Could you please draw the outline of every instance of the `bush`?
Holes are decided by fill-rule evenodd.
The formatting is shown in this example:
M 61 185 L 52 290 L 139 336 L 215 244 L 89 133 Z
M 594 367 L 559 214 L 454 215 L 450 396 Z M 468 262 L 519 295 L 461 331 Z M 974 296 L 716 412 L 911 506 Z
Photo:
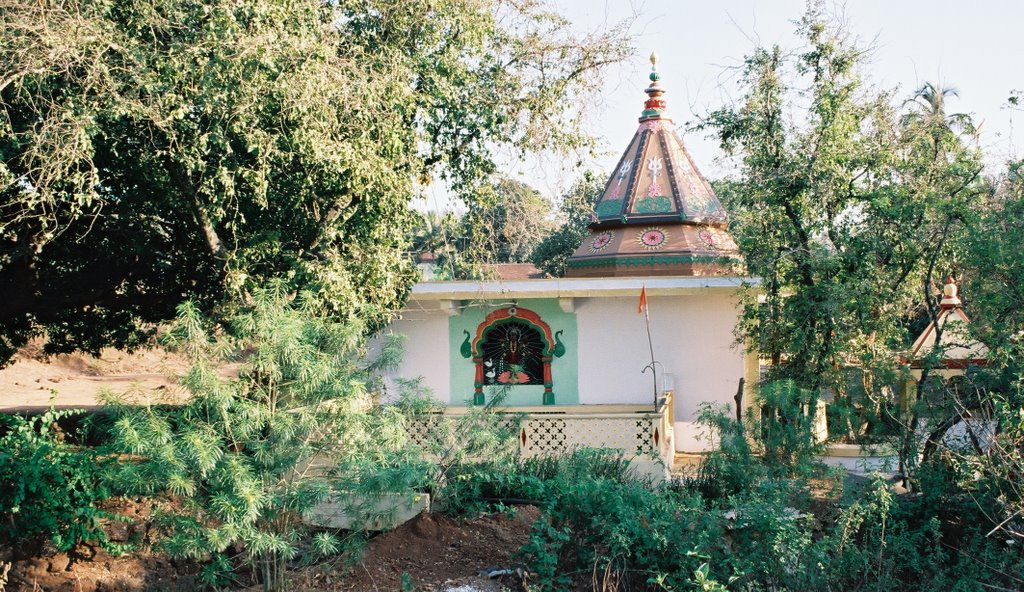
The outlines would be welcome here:
M 569 455 L 466 462 L 453 467 L 448 481 L 440 496 L 448 512 L 460 516 L 473 516 L 489 511 L 500 510 L 509 504 L 532 504 L 544 507 L 559 489 L 579 481 L 598 478 L 617 483 L 631 482 L 633 478 L 629 468 L 629 462 L 613 451 L 593 449 L 580 449 Z
M 173 556 L 210 562 L 203 575 L 208 585 L 219 586 L 229 582 L 239 561 L 255 568 L 267 590 L 283 590 L 289 563 L 337 553 L 344 542 L 331 533 L 315 533 L 303 523 L 303 514 L 334 493 L 345 499 L 352 498 L 332 475 L 341 463 L 356 464 L 372 456 L 386 466 L 387 454 L 400 444 L 385 415 L 375 411 L 370 390 L 375 366 L 364 363 L 363 328 L 355 323 L 338 323 L 319 318 L 276 286 L 253 294 L 252 300 L 222 325 L 212 326 L 189 304 L 182 306 L 167 343 L 189 355 L 194 364 L 181 381 L 192 397 L 180 408 L 119 406 L 111 429 L 117 449 L 140 457 L 140 462 L 123 466 L 118 484 L 134 494 L 170 493 L 183 501 L 182 511 L 166 516 L 164 548 Z M 224 364 L 240 362 L 236 375 L 224 372 Z M 381 364 L 393 361 L 394 347 L 388 346 Z
M 110 496 L 102 475 L 106 461 L 92 449 L 75 447 L 65 442 L 57 424 L 60 420 L 80 412 L 51 410 L 39 416 L 27 419 L 19 416 L 0 414 L 0 499 L 0 520 L 5 526 L 0 531 L 0 540 L 15 545 L 37 545 L 46 539 L 63 552 L 82 542 L 96 542 L 113 551 L 100 522 L 111 516 L 99 508 L 98 504 Z
M 466 471 L 462 486 L 479 497 L 533 496 L 543 511 L 520 555 L 539 578 L 536 583 L 540 590 L 590 589 L 607 590 L 856 590 L 891 591 L 914 589 L 973 591 L 1019 588 L 1024 583 L 1017 574 L 1024 573 L 1024 552 L 1014 544 L 985 535 L 992 527 L 985 515 L 1001 502 L 978 481 L 966 492 L 963 471 L 956 462 L 926 464 L 922 471 L 923 493 L 897 494 L 892 484 L 878 476 L 863 489 L 856 484 L 863 479 L 825 472 L 799 454 L 783 464 L 754 455 L 739 424 L 709 407 L 701 418 L 717 430 L 720 448 L 709 455 L 695 478 L 658 487 L 631 479 L 616 457 L 597 451 L 581 451 L 569 457 L 522 461 L 512 470 L 478 466 Z M 847 489 L 840 508 L 838 498 L 811 500 L 811 484 L 820 490 L 838 476 Z
M 566 458 L 546 461 L 538 465 L 552 471 L 546 475 L 536 475 L 543 482 L 542 517 L 533 527 L 530 540 L 521 551 L 522 556 L 539 577 L 538 584 L 542 590 L 564 590 L 582 582 L 590 583 L 596 589 L 642 589 L 655 583 L 663 588 L 686 587 L 705 562 L 706 552 L 721 535 L 719 515 L 704 511 L 702 499 L 681 490 L 653 489 L 650 483 L 634 479 L 628 471 L 628 465 L 611 452 L 582 450 Z
M 752 431 L 762 449 L 767 468 L 782 474 L 795 475 L 813 465 L 815 455 L 821 452 L 822 446 L 816 442 L 814 433 L 815 411 L 820 403 L 818 394 L 800 387 L 793 380 L 779 380 L 759 385 L 758 393 L 761 407 L 761 418 L 753 422 Z
M 729 417 L 727 408 L 717 408 L 707 403 L 700 405 L 698 416 L 699 422 L 712 430 L 718 442 L 718 447 L 705 455 L 698 469 L 697 475 L 682 482 L 685 487 L 699 493 L 710 505 L 744 491 L 750 491 L 768 475 L 763 462 L 755 456 L 743 426 Z
M 471 407 L 465 415 L 453 416 L 444 414 L 442 405 L 418 381 L 400 381 L 400 398 L 396 405 L 387 407 L 387 412 L 396 414 L 406 434 L 416 434 L 403 447 L 422 467 L 423 480 L 417 487 L 430 493 L 435 501 L 443 505 L 449 513 L 468 516 L 484 512 L 490 504 L 480 499 L 486 493 L 480 489 L 486 481 L 517 478 L 519 458 L 518 434 L 521 415 L 497 411 L 508 391 L 500 392 L 483 407 Z

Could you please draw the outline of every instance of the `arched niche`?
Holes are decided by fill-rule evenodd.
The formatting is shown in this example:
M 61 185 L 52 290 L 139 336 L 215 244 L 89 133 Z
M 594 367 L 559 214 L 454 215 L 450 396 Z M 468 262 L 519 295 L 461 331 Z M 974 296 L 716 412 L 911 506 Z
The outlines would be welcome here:
M 560 339 L 561 330 L 553 333 L 548 324 L 535 312 L 514 306 L 492 311 L 477 328 L 475 337 L 467 330 L 460 351 L 463 357 L 472 359 L 475 368 L 473 405 L 482 405 L 485 401 L 483 386 L 490 385 L 513 387 L 523 385 L 544 385 L 543 404 L 550 405 L 555 403 L 551 367 L 552 359 L 563 356 L 565 348 Z

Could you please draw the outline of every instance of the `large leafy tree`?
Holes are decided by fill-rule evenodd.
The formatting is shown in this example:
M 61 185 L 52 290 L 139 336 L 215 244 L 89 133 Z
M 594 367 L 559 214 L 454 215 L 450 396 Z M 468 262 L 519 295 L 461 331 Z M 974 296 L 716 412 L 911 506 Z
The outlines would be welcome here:
M 997 427 L 983 454 L 958 457 L 959 475 L 971 490 L 979 490 L 988 504 L 985 509 L 992 520 L 993 532 L 1000 531 L 1016 541 L 1024 537 L 1024 523 L 1019 518 L 1024 512 L 1024 356 L 1024 161 L 1009 162 L 1008 171 L 993 184 L 994 190 L 987 205 L 972 220 L 972 231 L 964 235 L 965 258 L 971 273 L 964 292 L 969 295 L 972 314 L 971 330 L 988 346 L 987 365 L 971 382 L 984 388 L 982 401 L 964 401 L 972 392 L 956 393 L 959 415 L 985 418 Z
M 535 189 L 520 181 L 500 177 L 481 187 L 473 205 L 463 218 L 465 234 L 468 238 L 467 255 L 472 262 L 479 264 L 528 262 L 531 254 L 536 246 L 553 228 L 550 202 Z
M 274 277 L 317 294 L 322 313 L 367 319 L 371 328 L 385 321 L 415 276 L 402 253 L 413 218 L 407 206 L 418 187 L 441 177 L 460 195 L 470 198 L 495 169 L 492 150 L 501 145 L 523 150 L 578 146 L 586 141 L 574 123 L 572 96 L 592 89 L 603 66 L 626 54 L 620 30 L 578 39 L 568 34 L 561 19 L 532 2 L 391 0 L 200 2 L 189 0 L 71 0 L 50 3 L 10 0 L 0 15 L 0 276 L 0 362 L 32 334 L 46 332 L 49 352 L 134 344 L 144 337 L 147 323 L 167 319 L 186 296 L 208 309 L 228 296 Z
M 742 101 L 712 114 L 707 123 L 716 129 L 725 149 L 741 162 L 741 175 L 720 187 L 734 215 L 733 229 L 751 274 L 763 278 L 759 293 L 749 295 L 740 329 L 772 363 L 771 378 L 787 379 L 788 391 L 812 409 L 820 393 L 833 392 L 839 404 L 851 394 L 847 368 L 864 367 L 858 391 L 865 404 L 893 411 L 898 407 L 877 370 L 893 370 L 898 364 L 894 354 L 908 346 L 906 319 L 920 303 L 931 301 L 934 280 L 949 269 L 954 254 L 950 239 L 963 228 L 965 214 L 980 194 L 980 155 L 965 147 L 933 100 L 929 111 L 894 105 L 892 92 L 874 92 L 860 77 L 863 52 L 825 15 L 819 5 L 813 5 L 798 26 L 806 45 L 800 53 L 788 54 L 778 47 L 758 49 L 745 61 Z M 889 419 L 906 424 L 906 419 L 883 413 Z
M 564 276 L 569 257 L 582 243 L 587 234 L 587 229 L 594 215 L 594 205 L 604 185 L 604 181 L 590 171 L 579 178 L 560 200 L 558 211 L 560 224 L 538 244 L 531 255 L 531 259 L 537 267 L 554 277 Z

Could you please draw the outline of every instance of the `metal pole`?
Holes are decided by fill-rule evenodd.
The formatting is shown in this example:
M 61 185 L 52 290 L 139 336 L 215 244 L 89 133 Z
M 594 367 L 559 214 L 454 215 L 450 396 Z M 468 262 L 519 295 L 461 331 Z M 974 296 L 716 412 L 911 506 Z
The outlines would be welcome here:
M 653 384 L 653 390 L 654 394 L 653 399 L 655 410 L 657 409 L 658 396 L 657 387 L 656 363 L 654 355 L 650 326 L 649 305 L 645 300 L 644 313 L 651 360 L 650 366 L 652 370 Z

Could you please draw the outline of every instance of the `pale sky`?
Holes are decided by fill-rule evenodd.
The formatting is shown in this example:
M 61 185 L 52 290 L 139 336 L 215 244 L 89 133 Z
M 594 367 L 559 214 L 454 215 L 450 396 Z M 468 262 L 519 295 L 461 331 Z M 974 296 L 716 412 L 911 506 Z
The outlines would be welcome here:
M 589 165 L 609 173 L 635 130 L 645 96 L 650 52 L 657 51 L 669 109 L 679 127 L 739 96 L 737 65 L 757 44 L 768 47 L 776 43 L 789 48 L 797 47 L 794 22 L 805 12 L 805 0 L 552 0 L 554 7 L 568 17 L 579 32 L 593 31 L 638 14 L 632 30 L 637 52 L 632 59 L 609 70 L 606 83 L 590 113 L 585 127 L 600 140 L 603 151 Z M 874 46 L 866 74 L 870 83 L 880 88 L 898 87 L 900 96 L 908 96 L 926 80 L 957 88 L 961 95 L 948 101 L 947 112 L 967 112 L 983 125 L 979 141 L 993 170 L 1008 159 L 1024 157 L 1024 112 L 1007 109 L 1007 99 L 1013 89 L 1024 90 L 1024 43 L 1020 40 L 1024 19 L 1024 0 L 852 0 L 827 4 L 832 11 L 844 14 L 850 31 L 863 42 Z M 575 163 L 547 158 L 525 163 L 510 163 L 517 177 L 553 198 L 575 178 Z M 731 170 L 713 139 L 692 132 L 682 137 L 703 173 L 718 178 Z

